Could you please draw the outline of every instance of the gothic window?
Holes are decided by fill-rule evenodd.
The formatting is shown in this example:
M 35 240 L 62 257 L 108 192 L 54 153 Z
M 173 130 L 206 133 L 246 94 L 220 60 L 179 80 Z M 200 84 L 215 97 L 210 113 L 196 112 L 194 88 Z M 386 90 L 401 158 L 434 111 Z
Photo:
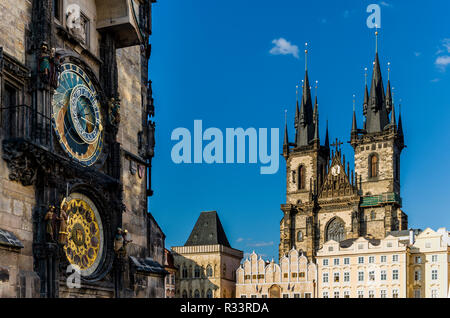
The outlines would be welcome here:
M 337 242 L 340 242 L 344 240 L 346 235 L 345 232 L 345 226 L 344 222 L 340 219 L 336 218 L 331 221 L 327 227 L 327 231 L 326 234 L 327 241 L 333 240 Z
M 212 277 L 213 275 L 213 271 L 211 265 L 208 265 L 206 269 L 207 278 L 208 277 Z
M 303 233 L 302 231 L 298 231 L 297 236 L 297 240 L 298 242 L 302 242 L 303 240 Z
M 300 190 L 304 190 L 306 187 L 306 170 L 304 166 L 302 164 L 298 169 L 298 189 Z
M 374 178 L 378 177 L 378 172 L 379 162 L 378 155 L 374 154 L 369 157 L 369 176 L 370 178 Z
M 200 268 L 197 264 L 197 266 L 195 266 L 195 270 L 194 275 L 195 278 L 200 278 Z
M 269 288 L 269 297 L 272 298 L 280 298 L 281 290 L 281 289 L 278 285 L 274 285 Z
M 188 278 L 188 270 L 186 266 L 183 266 L 182 273 L 182 278 Z
M 194 298 L 200 298 L 200 294 L 199 290 L 196 289 L 194 293 Z
M 182 298 L 188 298 L 187 292 L 188 291 L 184 290 L 183 289 Z
M 376 218 L 376 216 L 375 211 L 371 211 L 371 215 L 370 216 L 371 220 L 375 220 Z
M 208 289 L 207 294 L 207 298 L 213 298 L 212 290 L 210 289 Z

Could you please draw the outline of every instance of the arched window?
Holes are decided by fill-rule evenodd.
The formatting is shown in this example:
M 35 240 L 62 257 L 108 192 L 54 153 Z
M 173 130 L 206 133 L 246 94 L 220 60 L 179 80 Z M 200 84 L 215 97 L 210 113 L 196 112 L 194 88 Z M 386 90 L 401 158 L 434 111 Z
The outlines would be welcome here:
M 375 154 L 374 154 L 370 156 L 369 161 L 369 176 L 370 178 L 374 178 L 378 177 L 378 156 Z
M 208 277 L 212 277 L 213 275 L 213 270 L 211 265 L 208 265 L 206 269 L 207 278 Z
M 183 266 L 182 273 L 182 278 L 188 278 L 188 270 L 186 266 Z
M 280 298 L 281 296 L 281 290 L 280 286 L 276 285 L 272 285 L 269 289 L 269 297 L 272 298 Z
M 327 241 L 334 240 L 332 241 L 340 242 L 346 239 L 345 227 L 345 223 L 340 219 L 339 218 L 335 218 L 328 224 L 326 233 L 327 235 Z
M 298 242 L 302 242 L 303 240 L 303 233 L 302 231 L 298 231 L 297 236 L 297 240 Z
M 184 290 L 183 289 L 182 298 L 188 298 L 187 292 L 188 291 Z
M 376 219 L 376 215 L 375 211 L 371 211 L 371 215 L 370 216 L 371 220 L 375 220 Z
M 194 277 L 196 278 L 200 278 L 200 268 L 197 264 L 195 267 Z
M 306 170 L 304 166 L 302 164 L 298 169 L 298 189 L 300 190 L 304 190 L 306 187 Z
M 200 294 L 199 290 L 196 289 L 194 293 L 194 298 L 200 298 Z
M 207 298 L 213 298 L 212 290 L 210 289 L 208 289 L 207 294 Z

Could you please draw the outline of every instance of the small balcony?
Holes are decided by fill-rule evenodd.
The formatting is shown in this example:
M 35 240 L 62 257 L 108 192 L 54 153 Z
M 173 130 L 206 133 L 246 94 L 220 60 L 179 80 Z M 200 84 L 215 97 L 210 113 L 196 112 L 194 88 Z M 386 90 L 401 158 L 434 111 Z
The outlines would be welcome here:
M 37 146 L 45 148 L 47 150 L 51 150 L 53 146 L 52 121 L 51 118 L 33 109 L 27 105 L 19 105 L 17 106 L 0 108 L 1 124 L 1 131 L 3 139 L 3 143 L 17 142 L 24 141 L 31 143 Z
M 384 193 L 384 194 L 372 196 L 368 196 L 362 197 L 361 206 L 362 207 L 366 207 L 379 206 L 385 204 L 393 203 L 397 203 L 398 205 L 402 206 L 402 201 L 401 196 L 395 193 Z

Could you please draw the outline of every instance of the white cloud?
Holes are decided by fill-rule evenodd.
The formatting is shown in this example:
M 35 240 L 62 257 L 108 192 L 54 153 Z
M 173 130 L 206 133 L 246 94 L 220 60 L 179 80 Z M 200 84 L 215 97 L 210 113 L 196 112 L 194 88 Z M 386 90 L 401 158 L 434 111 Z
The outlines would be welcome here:
M 439 55 L 436 60 L 435 63 L 439 70 L 443 72 L 446 70 L 448 65 L 450 65 L 450 55 L 446 54 L 450 52 L 450 38 L 446 38 L 441 41 L 441 46 L 437 52 L 436 54 Z
M 447 39 L 442 40 L 442 44 L 445 49 L 446 49 L 449 54 L 450 52 L 450 38 L 445 38 Z
M 436 58 L 435 64 L 439 70 L 443 72 L 446 71 L 448 65 L 450 65 L 450 55 L 447 54 L 450 53 L 450 38 L 446 38 L 441 41 L 441 46 L 436 53 L 436 55 L 441 55 Z
M 448 65 L 450 65 L 450 56 L 441 56 L 437 58 L 435 62 L 436 66 L 442 71 L 445 71 Z
M 260 247 L 273 246 L 274 244 L 274 242 L 272 241 L 268 242 L 259 242 L 248 244 L 248 246 L 253 247 Z
M 275 39 L 271 42 L 275 45 L 270 51 L 270 54 L 275 55 L 292 55 L 296 58 L 298 59 L 299 57 L 299 49 L 297 45 L 294 45 L 290 42 L 283 38 L 278 38 L 280 39 Z
M 382 1 L 381 0 L 380 5 L 387 7 L 392 7 L 392 4 L 385 2 L 387 1 Z
M 440 79 L 438 78 L 434 78 L 436 79 L 433 79 L 429 82 L 436 83 L 440 81 Z
M 414 55 L 417 57 L 419 57 L 423 54 L 420 52 L 414 52 Z
M 239 238 L 235 241 L 239 243 L 240 242 L 244 241 L 244 238 Z

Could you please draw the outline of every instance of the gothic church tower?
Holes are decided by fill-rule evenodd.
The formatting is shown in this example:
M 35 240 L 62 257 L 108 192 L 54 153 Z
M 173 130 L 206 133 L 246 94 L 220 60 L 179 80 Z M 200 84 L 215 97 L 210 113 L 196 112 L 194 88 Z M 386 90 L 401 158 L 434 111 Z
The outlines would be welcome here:
M 332 240 L 343 243 L 356 239 L 361 236 L 382 239 L 391 231 L 403 230 L 407 228 L 407 216 L 401 211 L 400 184 L 400 155 L 404 147 L 404 142 L 401 115 L 397 124 L 390 81 L 385 92 L 377 51 L 375 58 L 371 91 L 366 87 L 364 102 L 364 114 L 366 119 L 363 130 L 358 128 L 354 111 L 350 142 L 355 152 L 355 171 L 350 171 L 350 163 L 346 161 L 341 148 L 342 143 L 337 140 L 330 146 L 328 128 L 326 134 L 324 145 L 320 144 L 319 131 L 318 99 L 316 95 L 314 109 L 313 108 L 307 68 L 306 71 L 300 108 L 297 101 L 295 120 L 296 135 L 294 143 L 290 143 L 286 125 L 283 149 L 283 154 L 286 160 L 287 178 L 286 204 L 280 205 L 284 215 L 280 223 L 280 237 L 279 254 L 280 258 L 287 254 L 292 248 L 303 251 L 309 258 L 313 258 L 325 242 Z

